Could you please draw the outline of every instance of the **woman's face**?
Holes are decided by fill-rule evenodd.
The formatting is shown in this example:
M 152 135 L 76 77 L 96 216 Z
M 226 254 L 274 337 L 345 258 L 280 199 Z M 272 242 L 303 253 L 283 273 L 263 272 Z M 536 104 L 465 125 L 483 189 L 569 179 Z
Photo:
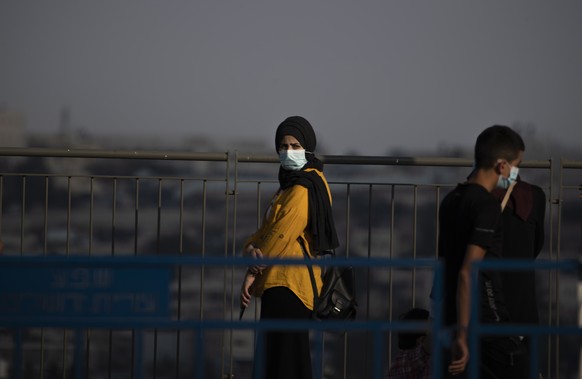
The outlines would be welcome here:
M 296 138 L 290 135 L 285 135 L 282 139 L 279 145 L 279 152 L 289 150 L 302 150 L 304 149 Z

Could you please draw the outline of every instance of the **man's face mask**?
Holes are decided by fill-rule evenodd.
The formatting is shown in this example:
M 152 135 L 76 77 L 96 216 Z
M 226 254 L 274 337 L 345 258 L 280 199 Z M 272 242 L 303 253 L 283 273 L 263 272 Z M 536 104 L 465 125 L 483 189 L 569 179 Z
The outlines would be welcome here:
M 305 154 L 305 150 L 281 150 L 279 153 L 279 158 L 281 165 L 284 169 L 294 171 L 300 171 L 307 162 Z
M 510 173 L 508 178 L 506 178 L 502 175 L 500 175 L 497 184 L 497 188 L 508 189 L 511 184 L 517 180 L 519 169 L 518 167 L 511 166 Z

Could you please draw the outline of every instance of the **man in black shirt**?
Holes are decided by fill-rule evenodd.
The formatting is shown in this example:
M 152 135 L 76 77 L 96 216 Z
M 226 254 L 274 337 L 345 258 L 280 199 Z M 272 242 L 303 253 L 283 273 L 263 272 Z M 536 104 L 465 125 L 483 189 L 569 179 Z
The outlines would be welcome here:
M 496 125 L 486 129 L 478 136 L 475 146 L 475 168 L 465 183 L 460 184 L 444 198 L 441 204 L 439 216 L 439 258 L 444 262 L 445 270 L 444 297 L 444 319 L 446 325 L 456 327 L 450 355 L 445 366 L 445 377 L 452 374 L 457 378 L 465 374 L 470 355 L 467 342 L 467 332 L 470 316 L 470 276 L 472 263 L 486 259 L 500 259 L 502 254 L 501 209 L 499 202 L 491 193 L 495 188 L 506 188 L 516 179 L 525 147 L 522 139 L 515 131 L 505 126 Z M 526 378 L 528 365 L 520 337 L 498 336 L 486 336 L 481 339 L 481 356 L 472 356 L 471 359 L 479 359 L 481 378 Z M 509 321 L 509 316 L 502 294 L 501 280 L 498 272 L 479 270 L 479 286 L 480 322 L 499 323 Z

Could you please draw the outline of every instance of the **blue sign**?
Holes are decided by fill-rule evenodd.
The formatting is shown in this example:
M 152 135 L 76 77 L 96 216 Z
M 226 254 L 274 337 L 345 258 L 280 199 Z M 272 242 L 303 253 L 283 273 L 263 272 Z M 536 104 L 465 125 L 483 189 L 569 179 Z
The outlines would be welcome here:
M 170 269 L 166 267 L 162 268 L 73 267 L 57 268 L 53 267 L 0 267 L 0 319 L 15 319 L 44 320 L 65 318 L 80 321 L 84 319 L 157 319 L 170 317 Z

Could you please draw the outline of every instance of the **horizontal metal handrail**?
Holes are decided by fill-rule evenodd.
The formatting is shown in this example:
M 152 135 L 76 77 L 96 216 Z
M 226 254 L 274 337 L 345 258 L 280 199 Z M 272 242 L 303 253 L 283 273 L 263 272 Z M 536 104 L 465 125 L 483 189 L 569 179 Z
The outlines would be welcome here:
M 381 156 L 362 156 L 340 155 L 322 155 L 318 157 L 326 164 L 361 165 L 375 165 L 398 166 L 432 166 L 455 167 L 471 167 L 473 164 L 473 160 L 465 158 L 427 157 L 403 157 Z M 261 154 L 244 154 L 237 152 L 236 158 L 237 162 L 255 163 L 279 163 L 278 157 L 274 154 L 273 155 Z M 534 168 L 551 168 L 551 160 L 529 160 L 521 163 L 519 167 Z
M 581 169 L 582 167 L 582 161 L 564 160 L 563 159 L 561 163 L 563 168 L 574 169 Z
M 226 181 L 226 178 L 215 178 L 181 175 L 170 176 L 168 175 L 115 175 L 93 174 L 77 174 L 55 173 L 6 172 L 0 172 L 0 176 L 9 177 L 31 177 L 54 178 L 94 179 L 116 179 L 139 180 L 166 180 L 170 181 L 172 180 L 179 181 L 177 180 L 192 181 L 199 181 L 203 180 L 213 182 L 222 182 Z
M 218 153 L 158 151 L 100 150 L 102 149 L 67 149 L 45 148 L 30 148 L 0 148 L 0 156 L 39 157 L 89 158 L 122 159 L 172 160 L 199 161 L 228 161 L 228 152 Z
M 67 256 L 0 256 L 0 266 L 7 267 L 74 267 L 81 266 L 104 267 L 136 267 L 140 268 L 183 265 L 226 266 L 241 266 L 253 264 L 257 264 L 258 260 L 247 257 L 217 255 L 213 256 L 208 254 L 203 256 L 179 255 L 125 256 L 97 256 L 77 255 L 71 253 Z M 337 266 L 370 267 L 380 266 L 384 267 L 417 268 L 437 268 L 440 264 L 439 260 L 421 258 L 415 259 L 409 259 L 354 257 L 347 258 L 343 257 L 336 257 L 332 258 L 313 259 L 297 258 L 260 258 L 260 264 L 271 265 L 303 265 L 310 264 L 324 267 Z

